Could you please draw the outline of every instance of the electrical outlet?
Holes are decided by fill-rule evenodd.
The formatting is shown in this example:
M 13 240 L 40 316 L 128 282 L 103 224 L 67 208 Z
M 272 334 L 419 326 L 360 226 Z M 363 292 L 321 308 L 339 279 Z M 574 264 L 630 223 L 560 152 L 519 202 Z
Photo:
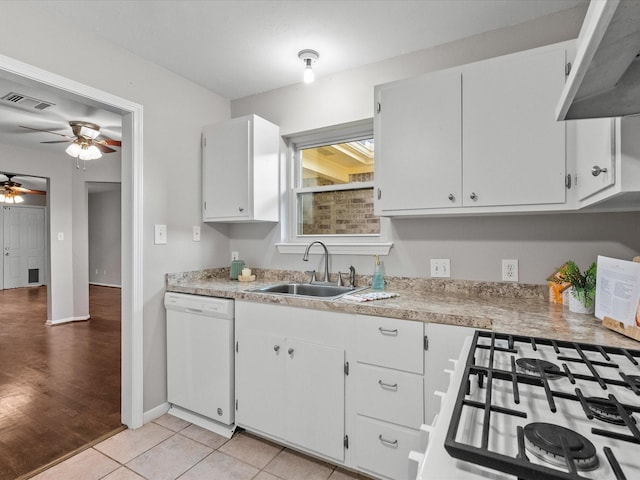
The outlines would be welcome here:
M 517 282 L 518 280 L 518 259 L 502 259 L 502 281 L 506 281 Z
M 450 278 L 450 259 L 431 259 L 430 262 L 431 277 L 438 278 Z
M 201 233 L 200 226 L 193 226 L 192 229 L 192 238 L 194 242 L 199 242 L 201 238 Z
M 239 252 L 235 251 L 232 251 L 231 254 L 231 260 L 239 260 Z

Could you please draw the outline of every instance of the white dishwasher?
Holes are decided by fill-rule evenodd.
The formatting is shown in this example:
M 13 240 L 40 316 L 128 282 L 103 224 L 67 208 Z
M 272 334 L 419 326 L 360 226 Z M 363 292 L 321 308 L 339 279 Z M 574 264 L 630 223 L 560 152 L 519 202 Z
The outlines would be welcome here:
M 169 413 L 185 420 L 223 435 L 230 437 L 235 429 L 233 404 L 234 394 L 234 359 L 233 350 L 234 328 L 234 300 L 228 299 L 167 292 L 165 298 L 167 333 L 167 369 L 168 401 L 171 405 Z

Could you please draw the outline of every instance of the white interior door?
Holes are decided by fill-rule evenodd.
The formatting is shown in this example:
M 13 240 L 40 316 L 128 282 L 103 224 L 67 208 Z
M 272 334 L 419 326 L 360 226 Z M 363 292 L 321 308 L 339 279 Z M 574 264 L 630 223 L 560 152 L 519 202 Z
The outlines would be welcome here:
M 15 207 L 3 206 L 3 256 L 4 264 L 3 281 L 5 289 L 22 287 L 30 285 L 39 285 L 43 283 L 44 275 L 44 258 L 45 254 L 44 241 L 44 209 L 40 207 Z

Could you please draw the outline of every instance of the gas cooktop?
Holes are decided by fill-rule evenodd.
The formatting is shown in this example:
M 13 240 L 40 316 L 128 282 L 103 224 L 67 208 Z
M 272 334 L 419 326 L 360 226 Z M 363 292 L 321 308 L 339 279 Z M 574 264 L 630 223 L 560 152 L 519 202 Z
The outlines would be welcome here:
M 637 421 L 640 410 L 640 351 L 613 347 L 477 331 L 473 339 L 446 437 L 445 448 L 451 456 L 471 463 L 494 472 L 503 472 L 524 480 L 542 479 L 640 479 L 640 432 Z

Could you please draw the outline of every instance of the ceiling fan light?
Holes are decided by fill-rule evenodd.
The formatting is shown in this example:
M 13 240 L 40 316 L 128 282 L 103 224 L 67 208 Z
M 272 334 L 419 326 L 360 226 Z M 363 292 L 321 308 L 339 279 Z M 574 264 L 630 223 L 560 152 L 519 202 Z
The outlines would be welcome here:
M 82 149 L 82 148 L 78 143 L 74 142 L 67 147 L 66 152 L 69 155 L 73 157 L 77 157 Z
M 0 203 L 5 203 L 5 196 L 4 194 L 0 194 Z
M 86 160 L 91 160 L 98 159 L 102 157 L 102 154 L 98 147 L 94 145 L 90 145 L 87 150 L 87 154 L 89 158 L 86 158 Z
M 24 202 L 24 201 L 23 197 L 19 195 L 16 195 L 13 197 L 14 203 L 20 203 Z
M 4 203 L 11 204 L 15 203 L 13 197 L 9 196 L 4 196 Z

